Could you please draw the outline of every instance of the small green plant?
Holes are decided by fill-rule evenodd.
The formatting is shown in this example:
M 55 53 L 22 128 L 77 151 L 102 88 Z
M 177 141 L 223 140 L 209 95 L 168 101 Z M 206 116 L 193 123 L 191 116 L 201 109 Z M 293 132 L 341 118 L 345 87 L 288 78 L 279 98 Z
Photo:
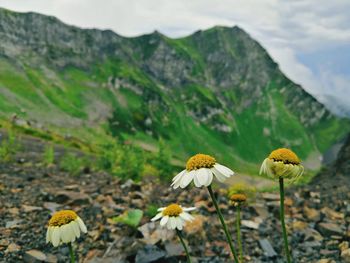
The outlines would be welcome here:
M 103 146 L 102 154 L 98 161 L 98 167 L 103 170 L 110 172 L 110 173 L 123 179 L 130 178 L 134 180 L 139 180 L 141 176 L 145 163 L 145 159 L 144 154 L 142 150 L 129 144 L 122 144 L 115 142 L 116 143 Z
M 43 157 L 43 163 L 49 166 L 50 165 L 54 164 L 55 158 L 55 154 L 53 145 L 50 144 L 46 146 L 44 150 Z
M 8 135 L 7 138 L 6 138 L 1 141 L 0 148 L 0 162 L 7 162 L 11 160 L 16 153 L 20 148 L 20 146 L 16 139 L 16 137 L 14 133 L 10 131 L 8 131 Z
M 145 212 L 146 216 L 150 217 L 154 217 L 158 212 L 157 209 L 158 211 L 158 207 L 156 205 L 152 204 L 148 205 Z
M 75 154 L 73 153 L 67 152 L 62 158 L 60 162 L 60 168 L 63 170 L 68 172 L 72 175 L 78 175 L 79 173 L 82 169 L 87 163 L 87 160 L 83 158 L 79 157 Z
M 171 178 L 173 172 L 173 168 L 170 163 L 171 161 L 171 152 L 169 148 L 167 146 L 164 140 L 161 138 L 159 141 L 159 149 L 155 157 L 152 161 L 152 165 L 157 169 L 159 177 L 163 180 L 167 180 L 167 179 Z
M 122 214 L 118 216 L 113 218 L 113 221 L 117 223 L 122 223 L 134 228 L 136 228 L 140 223 L 143 216 L 143 211 L 138 209 L 133 209 L 135 210 L 130 210 L 126 211 Z

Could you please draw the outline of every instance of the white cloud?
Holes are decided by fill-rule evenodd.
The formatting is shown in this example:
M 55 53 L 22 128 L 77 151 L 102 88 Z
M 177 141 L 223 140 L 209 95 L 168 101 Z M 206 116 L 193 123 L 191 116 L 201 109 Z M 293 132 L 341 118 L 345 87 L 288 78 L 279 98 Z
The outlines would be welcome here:
M 305 54 L 326 51 L 341 46 L 348 45 L 350 51 L 350 0 L 318 0 L 297 0 L 293 1 L 273 0 L 190 0 L 105 0 L 101 1 L 95 0 L 0 0 L 0 6 L 19 11 L 33 11 L 56 16 L 67 23 L 83 27 L 95 27 L 105 29 L 111 29 L 124 36 L 134 36 L 158 30 L 171 37 L 178 37 L 187 35 L 199 29 L 204 29 L 217 25 L 224 25 L 228 26 L 239 25 L 248 32 L 262 44 L 279 64 L 282 69 L 291 79 L 300 84 L 312 94 L 321 94 L 332 90 L 325 86 L 332 86 L 334 94 L 341 91 L 348 90 L 347 82 L 340 81 L 344 76 L 335 75 L 330 66 L 325 65 L 327 74 L 321 75 L 312 68 L 308 68 L 297 59 Z

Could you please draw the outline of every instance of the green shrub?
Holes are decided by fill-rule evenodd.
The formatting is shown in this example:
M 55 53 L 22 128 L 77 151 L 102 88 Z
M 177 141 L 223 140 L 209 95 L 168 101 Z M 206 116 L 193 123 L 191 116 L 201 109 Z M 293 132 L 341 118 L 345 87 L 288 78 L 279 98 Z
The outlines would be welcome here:
M 20 146 L 16 139 L 16 137 L 14 133 L 10 131 L 8 131 L 8 136 L 7 138 L 2 140 L 0 146 L 0 162 L 6 162 L 11 160 L 16 153 L 20 148 Z
M 171 152 L 170 150 L 163 139 L 159 139 L 159 149 L 157 153 L 151 161 L 152 164 L 158 171 L 159 176 L 161 180 L 167 180 L 173 176 L 173 171 L 174 169 L 170 162 L 171 162 Z
M 60 168 L 65 171 L 70 173 L 72 175 L 78 175 L 81 170 L 89 163 L 89 162 L 90 161 L 85 158 L 78 157 L 76 154 L 68 152 L 66 152 L 66 153 L 62 158 L 60 162 Z
M 139 180 L 141 176 L 145 163 L 145 159 L 143 150 L 134 146 L 125 144 L 121 144 L 117 143 L 103 146 L 103 152 L 99 159 L 98 163 L 98 167 L 109 172 L 114 175 L 119 177 L 123 179 L 128 179 Z
M 52 165 L 54 163 L 55 159 L 55 154 L 53 145 L 49 144 L 48 146 L 47 144 L 44 150 L 43 157 L 43 163 L 47 165 Z

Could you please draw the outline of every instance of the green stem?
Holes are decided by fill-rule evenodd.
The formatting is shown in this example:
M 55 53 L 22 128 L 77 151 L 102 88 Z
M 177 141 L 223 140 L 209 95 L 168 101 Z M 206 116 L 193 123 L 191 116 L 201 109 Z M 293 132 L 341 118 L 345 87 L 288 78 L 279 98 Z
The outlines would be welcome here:
M 70 261 L 71 263 L 75 263 L 75 257 L 73 248 L 72 243 L 68 243 L 69 250 L 70 254 Z
M 187 258 L 188 263 L 192 263 L 188 249 L 183 239 L 182 234 L 180 230 L 176 229 L 177 234 L 184 248 Z
M 239 263 L 239 261 L 237 257 L 237 255 L 234 248 L 231 236 L 224 221 L 223 215 L 222 214 L 215 197 L 213 191 L 211 187 L 211 185 L 210 185 L 207 187 L 212 200 L 217 212 L 219 218 L 226 236 L 228 242 L 232 253 L 235 261 L 237 263 Z
M 236 220 L 237 239 L 237 240 L 239 248 L 239 254 L 240 262 L 243 263 L 243 249 L 241 237 L 241 229 L 240 231 L 241 219 L 240 213 L 241 209 L 239 204 L 237 207 Z
M 285 220 L 284 201 L 284 185 L 283 178 L 281 177 L 279 178 L 280 196 L 280 217 L 283 235 L 285 251 L 288 263 L 291 263 L 291 259 L 288 242 L 288 238 L 285 224 Z

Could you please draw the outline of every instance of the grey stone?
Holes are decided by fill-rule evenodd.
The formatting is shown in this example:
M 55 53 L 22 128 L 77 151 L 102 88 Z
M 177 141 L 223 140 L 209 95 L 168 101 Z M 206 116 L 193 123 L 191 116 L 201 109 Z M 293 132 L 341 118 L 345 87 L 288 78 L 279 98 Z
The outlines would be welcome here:
M 342 236 L 344 233 L 344 232 L 339 225 L 332 223 L 319 223 L 317 227 L 320 232 L 323 236 L 340 235 Z
M 262 239 L 258 241 L 260 242 L 259 243 L 264 252 L 264 255 L 270 258 L 273 258 L 277 256 L 277 255 L 276 251 L 275 251 L 270 243 L 267 239 Z
M 138 251 L 135 259 L 135 263 L 147 263 L 155 261 L 166 257 L 166 252 L 160 249 L 156 246 L 152 245 L 147 245 L 142 249 Z

